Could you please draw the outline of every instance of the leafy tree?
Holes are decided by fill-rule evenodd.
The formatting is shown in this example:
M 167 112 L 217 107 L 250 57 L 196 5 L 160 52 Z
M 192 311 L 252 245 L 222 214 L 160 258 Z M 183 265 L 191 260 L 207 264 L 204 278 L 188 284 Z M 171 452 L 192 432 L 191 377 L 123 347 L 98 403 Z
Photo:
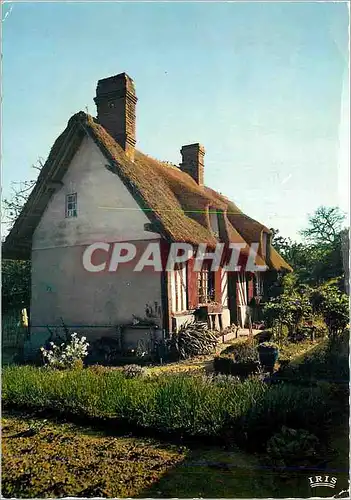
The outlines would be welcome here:
M 345 271 L 345 266 L 343 260 L 344 237 L 345 230 L 341 228 L 345 217 L 337 207 L 322 207 L 317 208 L 314 214 L 310 216 L 307 228 L 301 231 L 301 234 L 304 238 L 302 242 L 293 241 L 289 238 L 285 238 L 276 230 L 272 229 L 273 234 L 272 241 L 273 245 L 290 264 L 293 268 L 299 283 L 305 283 L 311 285 L 317 285 L 336 277 L 341 277 Z
M 2 308 L 4 313 L 14 308 L 20 308 L 28 307 L 30 302 L 30 261 L 2 260 Z
M 307 241 L 309 241 L 313 244 L 327 244 L 325 243 L 333 244 L 340 234 L 345 217 L 345 216 L 338 207 L 328 207 L 322 206 L 316 209 L 314 214 L 309 217 L 308 227 L 301 231 L 301 235 L 305 237 Z
M 13 308 L 28 307 L 30 302 L 30 262 L 26 261 L 17 261 L 2 259 L 1 265 L 2 281 L 2 307 L 4 313 Z M 37 180 L 33 180 L 12 183 L 12 195 L 8 198 L 2 199 L 4 216 L 3 222 L 9 230 L 18 218 Z M 43 160 L 39 158 L 37 163 L 31 167 L 40 171 L 43 165 Z

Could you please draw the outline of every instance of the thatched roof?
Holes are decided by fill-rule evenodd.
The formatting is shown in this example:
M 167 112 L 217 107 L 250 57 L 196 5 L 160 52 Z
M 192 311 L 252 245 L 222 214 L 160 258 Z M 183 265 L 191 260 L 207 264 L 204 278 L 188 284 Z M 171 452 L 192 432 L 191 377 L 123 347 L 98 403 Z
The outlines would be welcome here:
M 93 139 L 109 162 L 110 170 L 118 175 L 135 198 L 150 220 L 153 230 L 160 232 L 164 238 L 170 241 L 187 242 L 193 244 L 206 243 L 213 248 L 219 240 L 224 242 L 245 243 L 247 252 L 249 243 L 261 241 L 263 231 L 270 234 L 269 229 L 242 213 L 234 203 L 212 189 L 198 185 L 187 173 L 181 171 L 177 166 L 162 162 L 136 151 L 134 162 L 130 160 L 120 146 L 95 119 L 83 112 L 79 112 L 70 119 L 65 130 L 54 143 L 47 160 L 39 176 L 35 187 L 3 246 L 3 258 L 30 258 L 31 239 L 35 229 L 55 189 L 55 183 L 60 183 L 68 167 L 84 136 L 88 135 Z M 216 236 L 211 229 L 209 211 L 215 211 L 219 214 L 220 236 Z M 274 251 L 270 253 L 275 258 L 275 264 L 267 262 L 270 268 L 291 270 L 290 266 Z M 257 264 L 264 263 L 260 247 Z

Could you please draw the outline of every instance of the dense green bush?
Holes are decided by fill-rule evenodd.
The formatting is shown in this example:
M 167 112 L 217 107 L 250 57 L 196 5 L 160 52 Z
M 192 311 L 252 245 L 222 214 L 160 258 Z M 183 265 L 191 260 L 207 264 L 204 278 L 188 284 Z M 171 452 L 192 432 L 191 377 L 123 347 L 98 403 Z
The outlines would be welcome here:
M 247 340 L 243 342 L 239 342 L 229 346 L 222 352 L 220 356 L 215 356 L 213 365 L 215 373 L 223 374 L 241 377 L 246 377 L 259 371 L 259 362 L 257 348 L 254 342 L 250 340 Z
M 242 342 L 238 342 L 227 347 L 221 354 L 227 355 L 231 355 L 236 362 L 254 362 L 258 361 L 258 354 L 257 349 L 255 343 L 250 340 L 246 340 Z
M 154 377 L 127 379 L 120 370 L 98 370 L 89 368 L 79 371 L 50 371 L 29 366 L 3 368 L 3 407 L 24 407 L 34 410 L 46 410 L 59 412 L 67 416 L 71 414 L 89 418 L 96 417 L 118 422 L 145 427 L 159 431 L 198 436 L 209 436 L 218 437 L 229 436 L 240 444 L 253 446 L 264 445 L 274 432 L 283 425 L 295 424 L 310 431 L 313 426 L 321 427 L 324 419 L 328 414 L 328 400 L 329 386 L 304 388 L 281 384 L 273 385 L 266 384 L 256 377 L 240 382 L 233 377 L 209 377 L 201 375 L 165 375 Z
M 278 323 L 287 327 L 288 338 L 294 338 L 302 321 L 312 318 L 312 308 L 306 293 L 300 293 L 296 290 L 287 289 L 280 296 L 266 303 L 263 312 L 265 322 L 268 327 L 273 327 Z
M 217 356 L 214 358 L 213 365 L 215 373 L 224 374 L 234 376 L 242 377 L 246 377 L 250 375 L 259 371 L 259 362 L 250 360 L 246 361 L 238 362 L 235 359 L 233 355 L 224 355 L 222 356 Z
M 273 465 L 281 467 L 298 466 L 304 466 L 315 465 L 320 459 L 320 443 L 317 437 L 304 429 L 296 429 L 283 426 L 280 432 L 276 433 L 268 440 L 267 447 L 268 456 Z

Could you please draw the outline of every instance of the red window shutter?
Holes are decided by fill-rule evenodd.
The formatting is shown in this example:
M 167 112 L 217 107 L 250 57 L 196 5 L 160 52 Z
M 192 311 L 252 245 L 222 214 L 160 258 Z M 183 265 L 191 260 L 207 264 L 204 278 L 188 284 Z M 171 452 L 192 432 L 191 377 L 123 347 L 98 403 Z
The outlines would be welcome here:
M 221 268 L 219 268 L 215 273 L 215 278 L 214 276 L 215 284 L 215 301 L 221 303 L 222 298 L 221 287 Z
M 248 301 L 250 301 L 254 296 L 254 285 L 253 276 L 251 275 L 247 275 L 248 283 Z
M 194 265 L 194 258 L 188 259 L 187 273 L 188 295 L 188 305 L 189 309 L 195 309 L 198 305 L 198 273 L 193 271 Z

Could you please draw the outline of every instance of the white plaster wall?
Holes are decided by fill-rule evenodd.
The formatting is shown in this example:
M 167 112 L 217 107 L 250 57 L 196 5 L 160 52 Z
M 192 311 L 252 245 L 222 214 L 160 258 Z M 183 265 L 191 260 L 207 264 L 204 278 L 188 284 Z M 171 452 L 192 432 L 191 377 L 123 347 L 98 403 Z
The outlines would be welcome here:
M 107 170 L 105 166 L 107 162 L 98 148 L 91 139 L 85 138 L 82 143 L 63 179 L 63 185 L 52 197 L 34 234 L 32 250 L 32 298 L 31 303 L 32 345 L 36 347 L 48 333 L 46 325 L 60 325 L 60 318 L 77 330 L 94 337 L 103 334 L 115 334 L 115 325 L 132 322 L 134 316 L 144 317 L 146 303 L 161 303 L 161 273 L 146 268 L 140 272 L 133 272 L 134 265 L 121 265 L 116 272 L 107 272 L 92 273 L 84 269 L 82 262 L 83 253 L 87 246 L 94 242 L 113 242 L 126 240 L 136 243 L 139 256 L 150 240 L 160 240 L 159 234 L 144 231 L 144 224 L 150 222 L 117 175 Z M 65 196 L 74 192 L 78 194 L 78 218 L 65 218 Z M 122 210 L 108 210 L 102 207 L 114 207 Z M 156 322 L 162 327 L 162 316 Z
M 222 267 L 221 272 L 221 286 L 222 302 L 222 306 L 226 308 L 227 308 L 228 304 L 228 274 Z
M 150 222 L 118 176 L 108 170 L 105 166 L 108 162 L 91 138 L 85 137 L 83 141 L 63 179 L 63 185 L 52 197 L 33 235 L 32 250 L 90 244 L 99 241 L 109 242 L 135 240 L 160 239 L 159 234 L 144 231 L 144 224 Z M 77 193 L 78 207 L 78 217 L 65 218 L 65 204 L 66 194 Z
M 186 265 L 181 266 L 183 267 L 170 271 L 171 304 L 171 309 L 173 313 L 182 312 L 187 311 L 187 284 Z

